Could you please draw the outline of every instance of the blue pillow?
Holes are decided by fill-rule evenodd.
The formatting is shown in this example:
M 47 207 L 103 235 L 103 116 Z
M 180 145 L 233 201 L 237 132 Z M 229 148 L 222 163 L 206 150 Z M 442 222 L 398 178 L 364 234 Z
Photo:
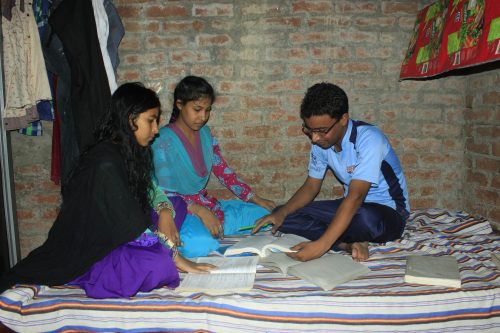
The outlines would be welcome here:
M 224 234 L 227 235 L 249 234 L 252 230 L 239 231 L 239 228 L 254 225 L 256 220 L 270 213 L 269 211 L 262 207 L 252 203 L 248 203 L 240 200 L 220 200 L 221 205 L 224 212 Z
M 192 257 L 205 256 L 212 251 L 217 250 L 220 246 L 219 242 L 213 238 L 211 234 L 198 217 L 188 214 L 183 223 L 179 233 L 183 246 L 178 248 L 180 253 L 184 256 L 190 258 Z

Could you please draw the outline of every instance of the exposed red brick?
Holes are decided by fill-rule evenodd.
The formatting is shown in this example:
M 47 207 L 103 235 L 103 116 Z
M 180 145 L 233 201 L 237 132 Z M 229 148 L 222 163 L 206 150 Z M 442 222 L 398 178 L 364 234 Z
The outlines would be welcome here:
M 307 25 L 310 27 L 324 26 L 345 27 L 343 28 L 350 26 L 352 22 L 349 17 L 339 16 L 326 16 L 320 17 L 314 16 L 316 17 L 312 17 L 306 21 Z
M 274 27 L 293 27 L 298 28 L 301 24 L 301 20 L 300 18 L 292 17 L 282 17 L 278 18 L 269 18 L 264 20 L 263 25 L 264 28 L 268 28 L 272 29 Z
M 498 138 L 499 134 L 499 126 L 481 126 L 476 128 L 476 134 L 480 137 L 485 137 Z
M 216 3 L 218 4 L 202 5 L 194 5 L 193 8 L 193 16 L 233 16 L 233 5 L 231 4 L 224 4 Z
M 290 72 L 294 75 L 304 76 L 305 75 L 314 75 L 325 74 L 329 72 L 328 67 L 327 65 L 323 64 L 306 64 L 300 65 L 296 64 L 298 65 L 289 65 L 288 67 Z
M 485 143 L 477 143 L 475 142 L 471 139 L 470 139 L 466 141 L 466 149 L 467 151 L 481 154 L 489 154 L 490 148 L 489 150 L 490 145 Z
M 333 64 L 333 70 L 334 72 L 345 73 L 369 73 L 374 71 L 376 66 L 372 63 L 354 62 L 351 62 L 347 63 Z
M 117 6 L 117 10 L 121 18 L 129 18 L 138 17 L 140 12 L 140 8 L 139 7 L 129 6 Z
M 397 14 L 401 13 L 406 14 L 414 14 L 416 15 L 418 11 L 418 3 L 412 1 L 408 2 L 386 1 L 382 3 L 382 13 L 385 14 Z
M 17 213 L 16 215 L 19 220 L 25 220 L 34 218 L 35 216 L 32 210 L 18 209 L 17 209 L 16 213 Z
M 336 11 L 340 13 L 347 14 L 358 14 L 362 13 L 367 14 L 372 14 L 376 13 L 378 7 L 376 3 L 369 1 L 337 1 L 336 4 Z
M 181 47 L 186 45 L 187 43 L 185 38 L 180 36 L 171 36 L 173 37 L 165 36 L 153 36 L 146 39 L 146 46 L 148 49 L 157 48 L 162 48 Z
M 327 12 L 331 12 L 333 8 L 332 7 L 331 3 L 330 3 L 326 1 L 297 1 L 292 4 L 292 11 L 295 12 L 307 12 L 305 13 L 314 12 L 322 13 Z
M 479 156 L 475 158 L 475 164 L 477 169 L 480 170 L 495 172 L 500 172 L 500 160 L 491 158 L 483 157 L 479 157 Z
M 242 100 L 242 105 L 246 108 L 264 108 L 275 107 L 279 105 L 279 99 L 275 96 L 262 96 L 258 97 L 253 96 L 249 97 L 243 97 Z
M 208 64 L 204 65 L 196 64 L 191 67 L 191 71 L 193 75 L 208 77 L 227 78 L 232 77 L 234 72 L 234 67 L 231 65 L 214 65 Z
M 146 22 L 128 21 L 124 21 L 124 27 L 126 32 L 128 33 L 132 33 L 153 32 L 158 32 L 159 30 L 160 24 L 157 22 Z
M 45 195 L 34 195 L 33 197 L 33 201 L 37 203 L 45 203 L 49 204 L 54 203 L 59 203 L 60 201 L 60 196 L 57 194 L 49 194 Z
M 205 35 L 200 35 L 196 37 L 198 45 L 202 46 L 219 45 L 226 45 L 230 43 L 231 41 L 231 37 L 226 34 L 217 35 L 213 35 L 203 34 Z
M 308 33 L 291 33 L 289 37 L 291 43 L 295 44 L 299 44 L 312 43 L 321 42 L 329 40 L 333 38 L 333 36 L 331 33 L 321 32 L 310 32 Z
M 207 51 L 198 51 L 185 50 L 181 51 L 174 51 L 172 52 L 172 56 L 171 58 L 173 62 L 181 62 L 185 63 L 200 62 L 206 62 L 210 61 L 210 53 Z
M 392 55 L 392 48 L 387 47 L 371 48 L 362 47 L 358 47 L 357 49 L 356 47 L 356 57 L 361 58 L 390 58 Z
M 496 142 L 495 142 L 493 143 L 492 144 L 492 153 L 493 155 L 498 157 L 499 155 L 500 157 L 500 143 Z
M 498 91 L 493 91 L 491 92 L 490 92 L 483 94 L 483 98 L 482 99 L 484 104 L 490 104 L 499 105 L 500 103 L 500 92 Z
M 291 60 L 303 60 L 306 58 L 307 54 L 307 50 L 303 48 L 294 48 L 284 49 L 278 48 L 280 49 L 267 49 L 266 52 L 266 59 L 269 60 L 280 60 L 280 61 L 284 59 Z
M 171 6 L 151 6 L 146 9 L 146 16 L 149 17 L 155 18 L 170 17 L 184 17 L 188 15 L 188 11 L 187 10 L 184 6 L 177 5 L 173 5 Z
M 346 47 L 316 47 L 311 49 L 312 56 L 316 59 L 343 59 L 348 58 L 352 56 L 350 48 Z
M 427 209 L 430 207 L 434 207 L 435 205 L 435 201 L 434 199 L 422 198 L 414 198 L 410 197 L 409 202 L 410 200 L 410 208 L 411 206 L 413 210 L 418 209 Z
M 289 80 L 284 80 L 271 82 L 265 86 L 265 91 L 272 92 L 286 91 L 295 90 L 303 90 L 304 88 L 302 85 L 302 81 L 298 79 L 291 79 Z
M 258 168 L 258 169 L 265 170 L 266 173 L 270 173 L 275 171 L 276 170 L 287 166 L 287 161 L 281 157 L 277 158 L 273 158 L 271 157 L 267 159 L 260 159 L 255 162 L 257 163 L 252 163 L 252 166 L 254 166 Z
M 467 173 L 466 177 L 466 181 L 481 186 L 487 186 L 488 184 L 488 179 L 484 173 L 477 172 L 473 172 L 469 170 Z
M 246 143 L 228 142 L 226 143 L 225 143 L 223 148 L 225 152 L 234 152 L 239 154 L 256 153 L 262 149 L 262 145 L 255 143 L 250 143 L 248 142 Z
M 487 204 L 491 204 L 496 205 L 500 202 L 499 193 L 498 191 L 495 191 L 483 189 L 477 189 L 473 192 L 479 202 L 481 202 Z
M 340 34 L 340 41 L 341 39 L 344 43 L 347 42 L 366 42 L 370 43 L 375 44 L 377 40 L 377 33 L 373 32 L 350 31 L 349 31 L 341 31 Z
M 396 22 L 396 18 L 394 17 L 362 17 L 354 20 L 354 24 L 355 26 L 366 27 L 374 26 L 379 27 L 387 27 L 394 26 Z
M 118 73 L 118 77 L 120 80 L 127 81 L 135 81 L 139 80 L 140 76 L 140 75 L 139 71 L 133 70 L 119 70 Z

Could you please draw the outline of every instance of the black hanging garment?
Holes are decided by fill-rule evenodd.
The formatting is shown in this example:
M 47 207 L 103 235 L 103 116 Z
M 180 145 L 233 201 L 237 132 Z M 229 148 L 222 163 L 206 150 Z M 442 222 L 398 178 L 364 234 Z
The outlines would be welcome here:
M 107 109 L 111 94 L 98 39 L 92 4 L 91 0 L 69 0 L 61 3 L 52 14 L 49 19 L 49 23 L 54 31 L 63 43 L 65 54 L 71 70 L 71 107 L 75 124 L 75 135 L 80 151 L 84 151 L 87 146 L 93 141 L 93 134 L 95 127 Z

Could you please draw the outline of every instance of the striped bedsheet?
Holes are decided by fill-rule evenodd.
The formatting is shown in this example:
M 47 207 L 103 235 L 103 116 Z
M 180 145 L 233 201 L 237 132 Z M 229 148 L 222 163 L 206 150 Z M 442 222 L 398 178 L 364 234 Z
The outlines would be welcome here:
M 500 237 L 493 234 L 488 221 L 463 212 L 453 212 L 437 209 L 413 211 L 401 240 L 384 244 L 371 244 L 369 260 L 363 263 L 372 270 L 369 274 L 341 285 L 328 292 L 297 278 L 285 277 L 268 269 L 259 268 L 253 289 L 245 293 L 231 293 L 216 295 L 201 293 L 179 293 L 164 287 L 129 299 L 97 300 L 86 298 L 79 288 L 20 285 L 0 295 L 0 322 L 16 331 L 23 332 L 262 332 L 494 332 L 500 332 L 500 271 L 490 259 L 491 252 L 500 252 Z M 405 259 L 408 254 L 453 255 L 458 259 L 462 284 L 462 289 L 404 283 Z M 228 238 L 225 243 L 234 243 L 239 238 Z

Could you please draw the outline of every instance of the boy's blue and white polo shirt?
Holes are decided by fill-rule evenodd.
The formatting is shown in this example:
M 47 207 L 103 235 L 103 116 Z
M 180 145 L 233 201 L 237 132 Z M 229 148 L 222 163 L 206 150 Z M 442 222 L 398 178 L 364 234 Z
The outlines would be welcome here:
M 323 179 L 327 168 L 331 168 L 334 173 L 344 186 L 344 196 L 347 196 L 350 182 L 354 179 L 370 182 L 371 186 L 364 202 L 370 202 L 385 205 L 394 209 L 406 219 L 410 210 L 408 199 L 407 186 L 399 160 L 388 140 L 379 128 L 363 122 L 349 119 L 348 127 L 342 141 L 342 148 L 341 152 L 336 152 L 334 147 L 326 149 L 312 144 L 308 169 L 310 178 Z

